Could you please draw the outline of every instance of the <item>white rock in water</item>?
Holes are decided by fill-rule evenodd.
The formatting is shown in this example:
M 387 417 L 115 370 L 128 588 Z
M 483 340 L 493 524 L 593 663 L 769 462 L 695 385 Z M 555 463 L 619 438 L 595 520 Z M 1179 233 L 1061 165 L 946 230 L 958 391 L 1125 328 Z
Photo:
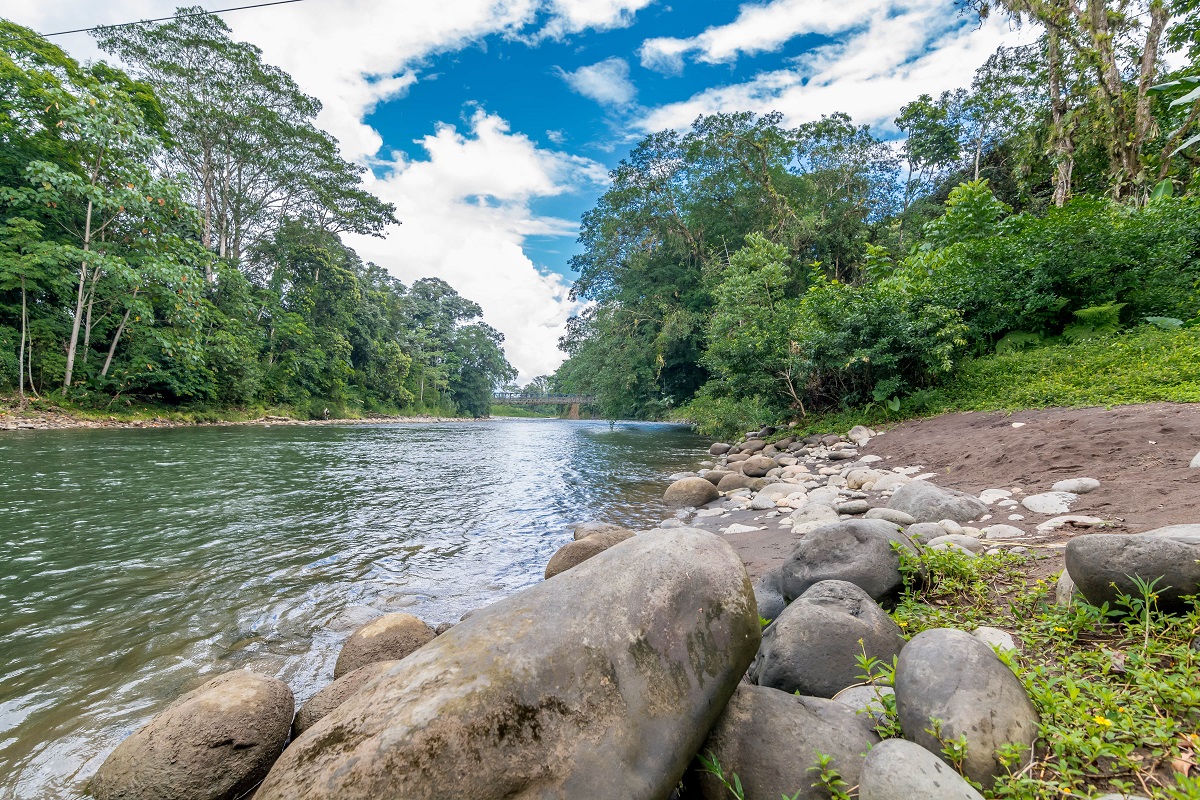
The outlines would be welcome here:
M 1052 491 L 1079 494 L 1086 494 L 1100 487 L 1100 481 L 1093 478 L 1086 477 L 1059 481 L 1052 486 Z
M 1072 504 L 1078 499 L 1078 495 L 1074 493 L 1056 491 L 1032 495 L 1023 499 L 1021 504 L 1027 509 L 1035 513 L 1050 515 L 1055 514 L 1062 514 L 1069 511 Z
M 981 501 L 988 505 L 1011 497 L 1013 492 L 1003 489 L 987 489 L 980 493 L 979 497 Z

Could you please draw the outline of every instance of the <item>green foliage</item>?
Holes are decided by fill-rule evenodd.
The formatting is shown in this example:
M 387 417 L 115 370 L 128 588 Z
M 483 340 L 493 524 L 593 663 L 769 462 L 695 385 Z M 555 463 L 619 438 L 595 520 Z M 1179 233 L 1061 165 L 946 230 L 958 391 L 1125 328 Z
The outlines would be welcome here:
M 834 767 L 834 758 L 826 754 L 817 752 L 817 763 L 807 769 L 809 773 L 814 773 L 815 780 L 811 786 L 824 790 L 832 800 L 850 800 L 851 796 L 850 791 L 852 787 L 842 778 L 840 772 Z M 785 795 L 782 800 L 792 800 L 800 795 L 799 791 L 793 798 L 789 798 Z

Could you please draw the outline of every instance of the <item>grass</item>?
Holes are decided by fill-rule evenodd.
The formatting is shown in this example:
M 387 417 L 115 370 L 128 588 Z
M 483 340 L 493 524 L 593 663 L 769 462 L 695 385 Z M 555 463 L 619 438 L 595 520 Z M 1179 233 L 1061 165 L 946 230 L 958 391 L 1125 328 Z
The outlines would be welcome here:
M 963 362 L 943 385 L 902 396 L 898 412 L 879 404 L 814 414 L 799 420 L 797 427 L 778 436 L 847 431 L 855 425 L 878 426 L 955 411 L 1014 411 L 1028 408 L 1110 406 L 1154 402 L 1200 402 L 1200 328 L 1167 331 L 1146 325 L 1112 336 L 1072 343 L 1062 342 L 1005 354 L 994 354 Z M 705 435 L 729 437 L 777 420 L 758 400 L 733 401 L 721 400 L 689 404 L 682 412 Z
M 1116 608 L 1092 606 L 1078 599 L 1069 607 L 1055 606 L 1053 580 L 1026 578 L 1034 561 L 1012 554 L 972 557 L 948 551 L 927 551 L 918 558 L 928 577 L 918 588 L 914 563 L 910 562 L 908 590 L 892 615 L 908 637 L 928 628 L 951 627 L 967 630 L 986 624 L 1009 630 L 1020 644 L 1019 653 L 1001 656 L 1023 682 L 1042 720 L 1033 758 L 1014 752 L 1006 754 L 1014 773 L 1000 779 L 985 797 L 1042 800 L 1092 796 L 1111 792 L 1134 793 L 1160 800 L 1200 799 L 1200 771 L 1196 768 L 1200 739 L 1200 654 L 1191 645 L 1200 630 L 1200 608 L 1183 615 L 1166 615 L 1156 609 L 1153 587 L 1145 587 L 1140 597 L 1123 598 Z

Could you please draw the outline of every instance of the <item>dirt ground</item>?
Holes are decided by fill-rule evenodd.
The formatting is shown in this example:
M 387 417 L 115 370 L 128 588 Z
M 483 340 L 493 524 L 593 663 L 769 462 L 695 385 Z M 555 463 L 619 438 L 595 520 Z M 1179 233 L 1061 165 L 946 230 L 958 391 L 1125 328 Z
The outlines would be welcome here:
M 884 458 L 875 468 L 919 466 L 933 483 L 977 495 L 985 489 L 1008 489 L 1016 499 L 1050 490 L 1055 481 L 1087 476 L 1101 481 L 1100 489 L 1080 496 L 1068 513 L 1101 518 L 1106 523 L 1100 528 L 1064 527 L 1049 533 L 1036 532 L 1037 525 L 1051 518 L 1020 507 L 992 508 L 992 517 L 978 526 L 1001 523 L 1019 527 L 1030 535 L 1018 542 L 1045 557 L 1030 574 L 1039 577 L 1061 570 L 1063 548 L 1070 537 L 1087 532 L 1142 532 L 1167 525 L 1200 522 L 1200 469 L 1189 469 L 1190 462 L 1200 450 L 1200 404 L 1157 403 L 1112 408 L 1046 409 L 1008 413 L 959 413 L 902 423 L 872 439 L 859 453 Z M 726 534 L 754 578 L 784 561 L 798 539 L 782 521 L 788 518 L 752 511 L 734 511 L 725 516 L 694 519 L 689 524 L 716 531 L 735 523 L 757 527 L 758 531 Z M 887 499 L 871 494 L 872 505 L 885 505 Z M 1021 520 L 1008 519 L 1013 514 L 1024 516 Z

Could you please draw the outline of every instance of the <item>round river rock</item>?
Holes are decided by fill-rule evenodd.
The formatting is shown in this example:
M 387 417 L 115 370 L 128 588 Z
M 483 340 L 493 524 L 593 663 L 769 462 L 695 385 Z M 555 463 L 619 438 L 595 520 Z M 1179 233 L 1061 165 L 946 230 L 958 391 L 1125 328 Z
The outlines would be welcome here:
M 405 613 L 394 613 L 385 615 L 357 629 L 342 647 L 335 665 L 334 678 L 339 678 L 365 665 L 380 661 L 401 659 L 435 638 L 436 632 L 416 616 Z

